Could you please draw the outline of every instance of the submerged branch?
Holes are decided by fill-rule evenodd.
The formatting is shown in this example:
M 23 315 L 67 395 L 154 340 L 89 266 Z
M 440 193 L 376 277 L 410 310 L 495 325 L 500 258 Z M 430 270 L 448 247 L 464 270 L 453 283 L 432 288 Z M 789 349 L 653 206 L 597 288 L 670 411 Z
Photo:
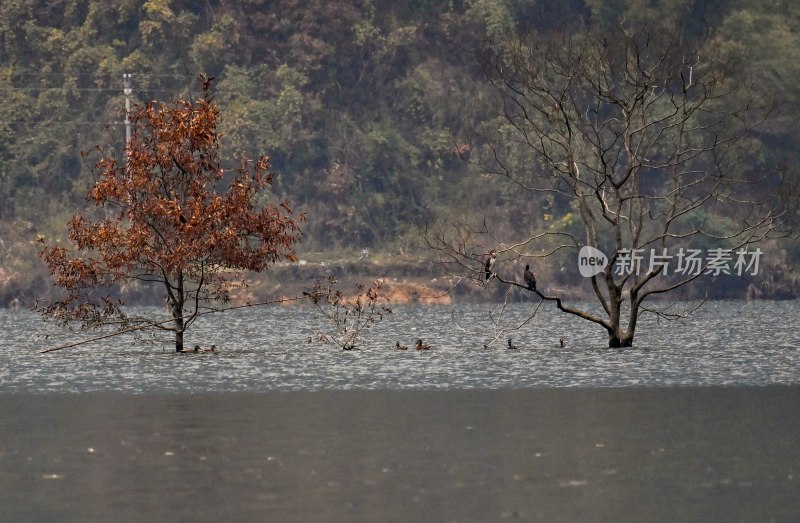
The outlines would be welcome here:
M 173 318 L 159 322 L 148 322 L 144 325 L 126 328 L 115 332 L 96 337 L 51 348 L 40 350 L 39 354 L 49 353 L 90 343 L 111 337 L 150 328 L 157 325 L 162 325 L 173 322 Z M 199 312 L 195 315 L 199 316 L 244 308 L 290 302 L 305 299 L 305 297 L 295 297 L 293 298 L 284 298 L 264 302 L 252 303 L 220 309 L 215 309 Z

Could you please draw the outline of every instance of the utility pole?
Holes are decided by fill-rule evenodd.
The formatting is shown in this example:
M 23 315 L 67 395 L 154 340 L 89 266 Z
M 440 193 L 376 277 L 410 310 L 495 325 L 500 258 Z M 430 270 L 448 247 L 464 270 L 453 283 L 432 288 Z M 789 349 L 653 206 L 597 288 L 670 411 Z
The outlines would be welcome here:
M 132 87 L 131 86 L 131 73 L 123 73 L 124 90 L 123 91 L 126 97 L 125 106 L 126 111 L 125 112 L 126 140 L 126 158 L 127 156 L 127 152 L 131 139 L 131 123 L 130 119 Z
M 125 103 L 125 120 L 126 136 L 124 158 L 125 177 L 128 177 L 128 165 L 129 151 L 131 139 L 131 122 L 130 118 L 132 89 L 131 84 L 131 73 L 123 73 L 123 92 L 126 98 Z M 108 212 L 107 207 L 105 212 Z

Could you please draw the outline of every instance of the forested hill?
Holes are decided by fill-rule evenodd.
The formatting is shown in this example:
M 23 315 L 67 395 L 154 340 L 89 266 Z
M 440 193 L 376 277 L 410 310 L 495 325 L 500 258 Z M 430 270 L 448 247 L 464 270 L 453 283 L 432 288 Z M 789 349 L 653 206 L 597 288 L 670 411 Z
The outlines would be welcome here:
M 290 198 L 308 217 L 301 252 L 404 252 L 424 249 L 417 233 L 424 226 L 469 216 L 524 233 L 559 215 L 534 198 L 510 205 L 510 195 L 518 189 L 470 166 L 455 153 L 467 143 L 470 132 L 492 115 L 483 111 L 486 92 L 480 58 L 488 42 L 498 42 L 523 32 L 568 32 L 588 23 L 682 27 L 687 33 L 713 30 L 728 52 L 742 54 L 757 76 L 765 94 L 781 94 L 780 112 L 758 136 L 759 146 L 752 156 L 766 162 L 796 164 L 800 81 L 800 3 L 757 0 L 265 0 L 217 1 L 157 0 L 4 0 L 0 12 L 0 306 L 17 295 L 33 295 L 47 285 L 36 258 L 35 235 L 62 236 L 67 218 L 82 206 L 92 170 L 80 153 L 97 145 L 121 149 L 125 137 L 123 75 L 130 74 L 133 103 L 191 96 L 199 72 L 214 77 L 228 158 L 236 151 L 270 155 L 276 177 L 275 196 Z M 800 256 L 789 243 L 776 270 L 787 271 Z

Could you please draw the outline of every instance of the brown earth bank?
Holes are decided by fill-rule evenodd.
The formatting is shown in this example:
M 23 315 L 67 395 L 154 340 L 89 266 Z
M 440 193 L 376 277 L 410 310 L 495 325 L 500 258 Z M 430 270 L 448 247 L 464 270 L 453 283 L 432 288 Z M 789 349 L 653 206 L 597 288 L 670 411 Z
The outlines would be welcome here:
M 303 293 L 311 290 L 317 280 L 326 283 L 329 277 L 335 278 L 337 287 L 347 298 L 358 294 L 357 285 L 368 286 L 377 280 L 381 282 L 381 292 L 387 303 L 398 304 L 416 303 L 433 304 L 496 302 L 520 302 L 539 299 L 523 288 L 511 288 L 493 281 L 482 285 L 469 279 L 446 274 L 441 266 L 434 261 L 393 255 L 390 259 L 354 261 L 306 261 L 278 264 L 263 273 L 246 275 L 247 287 L 234 289 L 231 294 L 232 305 L 271 302 L 293 304 L 303 299 Z M 800 299 L 800 281 L 790 273 L 769 272 L 756 277 L 709 278 L 676 290 L 664 297 L 671 300 L 718 299 Z M 56 294 L 45 274 L 36 275 L 10 267 L 0 268 L 0 307 L 31 307 L 38 298 L 52 298 Z M 539 286 L 548 293 L 572 300 L 596 300 L 588 280 L 567 278 L 563 268 L 542 265 L 536 268 Z M 130 285 L 120 290 L 119 296 L 126 303 L 132 305 L 159 305 L 164 301 L 159 288 Z M 500 270 L 504 279 L 522 281 L 519 264 L 509 263 Z
M 329 278 L 335 278 L 335 287 L 342 292 L 347 300 L 358 294 L 358 284 L 368 288 L 373 282 L 379 282 L 381 295 L 387 303 L 400 304 L 414 303 L 427 304 L 448 304 L 457 300 L 462 291 L 453 290 L 458 279 L 446 275 L 427 264 L 399 262 L 384 263 L 368 262 L 329 262 L 309 263 L 301 261 L 297 264 L 281 264 L 264 273 L 253 276 L 248 282 L 248 287 L 234 292 L 234 300 L 238 302 L 259 302 L 273 300 L 286 300 L 285 303 L 290 304 L 312 288 L 317 281 L 328 284 Z
M 273 300 L 293 304 L 318 281 L 326 284 L 329 277 L 335 278 L 337 287 L 349 302 L 358 292 L 357 285 L 368 286 L 374 282 L 380 282 L 380 293 L 389 304 L 438 304 L 500 302 L 504 301 L 519 302 L 539 298 L 522 288 L 510 288 L 493 280 L 483 285 L 468 278 L 447 274 L 436 261 L 395 256 L 391 260 L 346 262 L 342 261 L 318 262 L 301 262 L 294 264 L 280 264 L 263 273 L 255 275 L 248 280 L 248 287 L 232 293 L 234 302 L 260 303 Z M 591 299 L 584 289 L 558 281 L 542 286 L 550 292 L 557 293 L 564 298 L 580 300 Z M 515 272 L 519 272 L 518 279 L 521 283 L 522 270 L 515 271 L 513 266 L 502 274 L 504 279 L 513 280 Z M 549 280 L 543 270 L 543 282 Z
M 356 295 L 358 284 L 368 286 L 377 279 L 382 282 L 382 292 L 390 303 L 411 303 L 432 304 L 531 301 L 539 298 L 523 288 L 510 288 L 495 281 L 482 285 L 469 279 L 448 274 L 424 246 L 414 250 L 386 251 L 369 251 L 304 252 L 298 263 L 279 263 L 262 273 L 246 275 L 247 288 L 235 289 L 230 296 L 236 305 L 286 299 L 296 302 L 319 281 L 325 282 L 328 277 L 337 278 L 339 290 L 346 296 Z M 800 273 L 792 262 L 798 257 L 783 244 L 770 243 L 764 247 L 761 266 L 757 276 L 704 278 L 657 298 L 670 300 L 719 299 L 760 299 L 779 300 L 800 298 Z M 32 307 L 38 299 L 48 300 L 57 299 L 58 289 L 54 288 L 44 263 L 37 257 L 38 245 L 35 241 L 36 225 L 27 221 L 4 226 L 0 221 L 0 307 Z M 555 258 L 530 260 L 540 288 L 569 300 L 596 300 L 589 280 L 580 277 L 575 266 Z M 133 305 L 161 305 L 164 299 L 163 290 L 157 286 L 129 285 L 116 293 L 125 303 Z M 521 281 L 525 262 L 521 259 L 499 260 L 496 269 L 503 279 Z
M 484 284 L 444 273 L 442 266 L 433 261 L 409 259 L 394 257 L 391 261 L 329 262 L 282 264 L 249 279 L 249 287 L 233 294 L 237 302 L 257 302 L 286 299 L 291 304 L 318 281 L 324 282 L 329 277 L 335 277 L 339 289 L 346 297 L 355 296 L 358 284 L 368 286 L 375 281 L 381 281 L 381 291 L 388 303 L 403 304 L 410 303 L 433 304 L 498 302 L 506 301 L 515 302 L 538 300 L 537 296 L 522 288 L 510 288 L 493 280 Z M 707 279 L 679 288 L 665 296 L 657 295 L 655 299 L 683 300 L 710 299 L 800 299 L 800 282 L 788 274 L 772 274 L 758 278 L 733 276 Z M 537 272 L 538 286 L 548 294 L 557 295 L 567 300 L 592 301 L 596 299 L 589 280 L 578 277 L 575 281 L 563 276 L 563 268 L 543 266 Z M 499 272 L 505 280 L 523 282 L 521 264 L 510 264 Z

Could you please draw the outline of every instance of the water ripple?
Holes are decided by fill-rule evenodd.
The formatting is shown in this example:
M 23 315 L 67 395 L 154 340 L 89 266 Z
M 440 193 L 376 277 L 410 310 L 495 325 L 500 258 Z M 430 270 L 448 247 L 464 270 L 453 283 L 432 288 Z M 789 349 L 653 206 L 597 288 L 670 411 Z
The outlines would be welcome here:
M 75 392 L 105 390 L 136 393 L 151 392 L 271 391 L 346 389 L 461 389 L 484 388 L 798 384 L 800 380 L 800 333 L 787 322 L 800 314 L 800 301 L 786 302 L 716 302 L 708 304 L 689 320 L 679 323 L 641 318 L 636 347 L 622 350 L 605 348 L 603 331 L 590 323 L 544 308 L 520 329 L 533 308 L 524 304 L 509 306 L 502 313 L 491 305 L 395 307 L 393 314 L 364 334 L 358 350 L 345 352 L 331 346 L 306 343 L 309 336 L 326 325 L 310 307 L 276 307 L 229 312 L 197 324 L 188 335 L 187 345 L 215 343 L 221 349 L 215 354 L 174 354 L 168 339 L 149 345 L 130 337 L 118 337 L 45 355 L 37 353 L 43 348 L 91 337 L 85 333 L 65 333 L 28 312 L 0 310 L 0 393 Z M 395 341 L 411 346 L 418 337 L 433 345 L 433 351 L 395 351 Z M 506 350 L 506 337 L 512 337 L 519 350 Z M 557 339 L 567 337 L 567 346 L 561 349 Z

